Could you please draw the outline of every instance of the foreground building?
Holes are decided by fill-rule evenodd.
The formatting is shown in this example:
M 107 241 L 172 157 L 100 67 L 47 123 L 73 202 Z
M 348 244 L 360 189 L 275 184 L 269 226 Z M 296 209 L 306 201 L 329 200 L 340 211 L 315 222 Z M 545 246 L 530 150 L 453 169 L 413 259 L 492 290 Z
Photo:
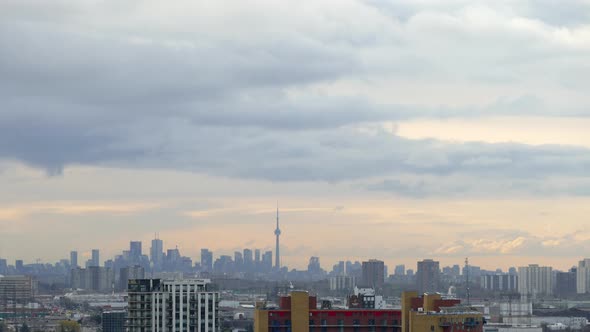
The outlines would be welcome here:
M 468 307 L 460 306 L 460 300 L 443 300 L 439 294 L 427 294 L 420 298 L 416 292 L 404 292 L 402 300 L 402 309 L 377 309 L 365 308 L 343 309 L 333 309 L 327 304 L 322 303 L 322 309 L 317 309 L 317 299 L 304 291 L 293 291 L 289 296 L 281 297 L 279 308 L 268 308 L 262 303 L 257 303 L 254 320 L 254 332 L 425 332 L 429 331 L 442 332 L 452 331 L 457 332 L 465 331 L 482 332 L 484 322 L 482 314 Z
M 126 330 L 125 326 L 126 318 L 126 312 L 119 310 L 111 310 L 102 312 L 102 332 L 125 332 Z
M 13 276 L 0 276 L 0 309 L 5 309 L 11 305 L 8 304 L 17 303 L 25 303 L 33 299 L 37 290 L 37 282 L 30 276 L 21 276 L 17 275 Z
M 219 293 L 208 291 L 210 280 L 206 279 L 191 279 L 171 280 L 149 279 L 129 279 L 128 291 L 127 331 L 132 332 L 171 332 L 175 331 L 190 332 L 215 332 L 220 331 L 219 308 Z

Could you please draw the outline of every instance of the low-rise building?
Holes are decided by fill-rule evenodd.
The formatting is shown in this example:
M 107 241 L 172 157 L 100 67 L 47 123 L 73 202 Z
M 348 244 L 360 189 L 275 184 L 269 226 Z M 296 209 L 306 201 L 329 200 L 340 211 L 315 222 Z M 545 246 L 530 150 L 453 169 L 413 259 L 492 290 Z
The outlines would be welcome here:
M 376 309 L 368 308 L 334 309 L 327 307 L 323 309 L 317 309 L 317 298 L 304 291 L 292 291 L 289 296 L 285 296 L 280 299 L 279 308 L 266 307 L 265 303 L 257 303 L 254 322 L 254 332 L 404 332 L 427 332 L 466 331 L 479 332 L 483 331 L 484 320 L 482 314 L 468 307 L 458 305 L 460 300 L 452 300 L 442 299 L 440 294 L 426 294 L 420 298 L 416 292 L 404 292 L 402 302 L 402 309 Z

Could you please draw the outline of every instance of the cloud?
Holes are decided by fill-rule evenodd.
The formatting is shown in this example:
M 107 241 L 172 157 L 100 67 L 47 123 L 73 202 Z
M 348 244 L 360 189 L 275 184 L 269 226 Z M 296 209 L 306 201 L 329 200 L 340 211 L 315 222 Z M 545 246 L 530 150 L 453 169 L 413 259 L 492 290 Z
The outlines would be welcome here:
M 588 75 L 582 75 L 590 47 L 587 27 L 580 16 L 567 22 L 557 20 L 548 2 L 511 6 L 503 2 L 431 1 L 388 3 L 380 1 L 308 1 L 277 4 L 271 1 L 257 1 L 253 4 L 184 1 L 164 5 L 157 1 L 97 2 L 64 0 L 40 6 L 30 1 L 5 1 L 0 6 L 0 158 L 23 161 L 56 176 L 68 165 L 95 165 L 111 167 L 173 169 L 226 177 L 283 181 L 358 181 L 362 187 L 416 197 L 454 193 L 522 191 L 534 194 L 552 187 L 542 183 L 546 177 L 564 177 L 586 183 L 590 152 L 582 148 L 512 144 L 458 143 L 430 140 L 407 140 L 381 128 L 384 122 L 421 117 L 438 118 L 536 114 L 547 116 L 588 116 L 589 98 L 577 89 L 588 86 Z M 559 187 L 556 192 L 587 196 L 588 186 Z
M 62 201 L 55 201 L 51 202 L 33 202 L 26 204 L 0 207 L 0 220 L 18 220 L 33 214 L 54 215 L 73 215 L 71 216 L 98 214 L 123 215 L 129 215 L 160 208 L 161 204 L 147 203 L 137 203 L 129 202 L 125 203 L 105 202 L 78 202 L 72 201 L 68 202 Z
M 506 234 L 505 229 L 498 232 L 491 232 L 486 236 L 481 238 L 481 232 L 476 236 L 470 235 L 443 245 L 435 249 L 433 252 L 441 257 L 484 256 L 516 256 L 531 257 L 535 256 L 544 257 L 574 257 L 579 255 L 590 243 L 588 239 L 582 239 L 576 238 L 576 233 L 567 233 L 559 235 L 535 235 L 531 233 L 516 232 L 512 235 Z

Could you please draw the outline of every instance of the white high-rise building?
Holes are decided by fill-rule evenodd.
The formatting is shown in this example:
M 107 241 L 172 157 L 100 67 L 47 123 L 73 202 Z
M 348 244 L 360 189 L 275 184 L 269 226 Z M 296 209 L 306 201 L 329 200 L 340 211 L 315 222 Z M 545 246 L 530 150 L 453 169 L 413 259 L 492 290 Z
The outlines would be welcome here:
M 586 259 L 579 261 L 577 270 L 576 283 L 576 289 L 578 294 L 590 293 L 590 259 L 586 257 Z
M 187 279 L 171 280 L 149 279 L 131 279 L 128 286 L 128 314 L 127 327 L 129 332 L 145 332 L 149 331 L 156 332 L 172 332 L 176 331 L 183 332 L 220 332 L 220 322 L 218 313 L 219 307 L 219 293 L 208 291 L 207 286 L 211 281 L 207 279 Z
M 551 295 L 553 292 L 553 278 L 552 267 L 546 267 L 535 264 L 531 264 L 528 266 L 518 268 L 518 290 L 521 295 L 529 297 L 535 297 L 538 295 Z

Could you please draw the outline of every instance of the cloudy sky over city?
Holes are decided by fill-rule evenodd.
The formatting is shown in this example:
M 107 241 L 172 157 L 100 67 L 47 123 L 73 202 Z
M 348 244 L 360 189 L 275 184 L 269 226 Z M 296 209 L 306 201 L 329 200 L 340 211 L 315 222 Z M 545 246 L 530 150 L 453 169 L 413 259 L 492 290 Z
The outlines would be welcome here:
M 318 255 L 325 269 L 338 260 L 380 258 L 388 264 L 405 263 L 410 266 L 419 258 L 436 258 L 443 264 L 459 263 L 468 255 L 472 264 L 491 268 L 532 263 L 549 264 L 565 270 L 590 250 L 590 93 L 590 1 L 364 0 L 231 1 L 85 0 L 3 0 L 0 7 L 0 258 L 51 261 L 67 257 L 70 250 L 78 249 L 83 257 L 93 248 L 100 248 L 105 260 L 128 246 L 128 240 L 143 240 L 145 252 L 156 231 L 166 246 L 197 259 L 202 246 L 227 255 L 245 247 L 272 250 L 276 203 L 281 207 L 283 263 L 303 269 L 309 256 Z

